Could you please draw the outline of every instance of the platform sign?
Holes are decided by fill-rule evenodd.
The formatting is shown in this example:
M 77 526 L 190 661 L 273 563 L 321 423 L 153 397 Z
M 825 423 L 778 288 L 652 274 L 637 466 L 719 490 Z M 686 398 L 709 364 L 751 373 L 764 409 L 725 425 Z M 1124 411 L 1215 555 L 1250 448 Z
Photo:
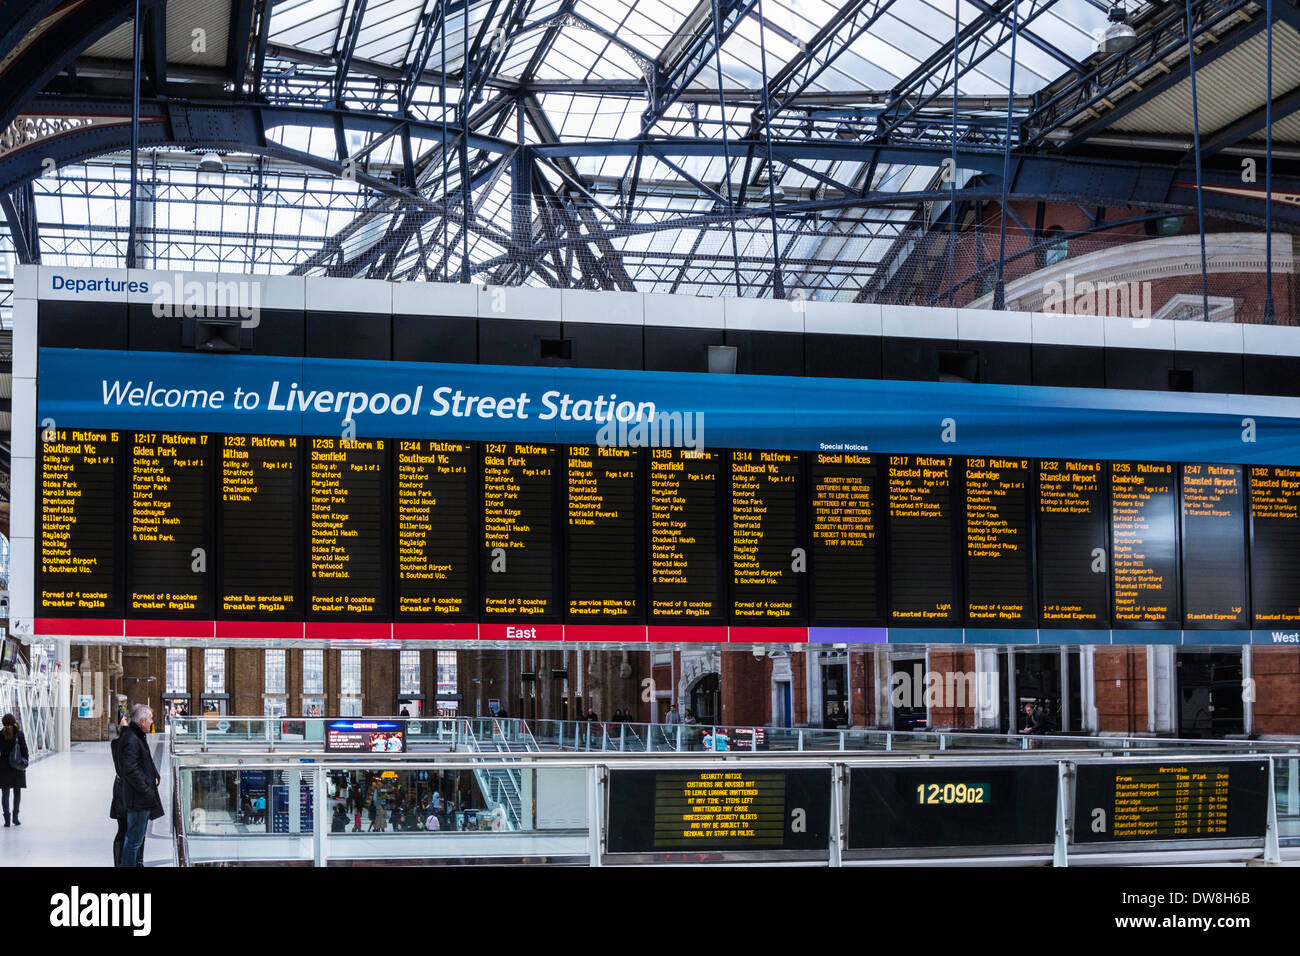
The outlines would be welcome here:
M 939 627 L 961 625 L 961 527 L 957 486 L 957 459 L 950 456 L 918 455 L 889 455 L 887 472 L 891 621 L 896 626 Z
M 401 440 L 397 442 L 395 466 L 396 537 L 396 591 L 395 614 L 396 619 L 472 619 L 475 608 L 474 540 L 477 535 L 477 476 L 476 447 L 470 442 Z
M 1057 768 L 1055 764 L 1015 766 L 1001 765 L 965 765 L 923 769 L 901 768 L 852 768 L 850 772 L 848 848 L 853 849 L 1026 846 L 1050 844 L 1054 840 L 1057 799 Z
M 1044 459 L 1037 463 L 1037 548 L 1039 627 L 1048 628 L 1104 629 L 1110 627 L 1109 554 L 1106 466 L 1101 460 Z
M 39 473 L 37 495 L 39 509 L 36 580 L 38 614 L 61 618 L 121 616 L 124 574 L 121 553 L 124 524 L 120 503 L 123 477 L 121 432 L 92 429 L 49 429 L 38 436 Z
M 754 769 L 741 767 L 700 771 L 610 771 L 608 843 L 610 853 L 747 851 L 751 850 L 826 851 L 828 846 L 831 779 L 830 770 Z
M 1037 620 L 1034 590 L 1032 507 L 1032 470 L 1028 458 L 970 457 L 964 459 L 964 549 L 966 624 L 971 627 L 1034 627 Z
M 805 617 L 804 599 L 807 563 L 803 524 L 801 455 L 796 452 L 756 451 L 731 451 L 731 479 L 730 483 L 731 521 L 732 619 L 734 624 L 763 624 L 802 621 Z
M 1110 763 L 1079 763 L 1076 776 L 1074 841 L 1079 843 L 1160 840 L 1263 838 L 1266 826 L 1269 775 L 1267 760 L 1180 762 L 1120 764 Z
M 650 448 L 649 453 L 649 606 L 652 621 L 668 624 L 698 624 L 719 623 L 727 619 L 725 606 L 726 562 L 720 551 L 724 525 L 719 500 L 725 463 L 722 452 L 673 448 Z
M 1181 466 L 1181 519 L 1184 628 L 1217 629 L 1243 627 L 1249 624 L 1245 491 L 1243 468 L 1235 465 L 1187 463 Z
M 482 535 L 480 543 L 483 616 L 489 619 L 515 617 L 555 617 L 558 612 L 559 552 L 556 531 L 554 492 L 559 454 L 556 446 L 526 443 L 487 443 L 482 444 Z
M 1172 463 L 1111 462 L 1112 620 L 1116 627 L 1145 628 L 1180 628 L 1182 623 L 1179 596 L 1179 528 L 1177 474 Z
M 642 501 L 643 460 L 639 449 L 576 444 L 565 449 L 565 508 L 567 616 L 571 622 L 636 621 L 644 618 L 642 574 L 644 543 Z
M 1300 466 L 1256 466 L 1249 469 L 1249 506 L 1251 553 L 1250 570 L 1254 627 L 1260 628 L 1300 626 Z
M 302 440 L 295 436 L 251 435 L 221 435 L 218 480 L 218 615 L 222 617 L 285 620 L 301 619 L 303 611 L 303 521 Z
M 389 580 L 390 536 L 388 443 L 382 439 L 358 439 L 312 438 L 309 443 L 307 475 L 308 535 L 308 611 L 315 619 L 388 620 L 391 600 Z
M 811 611 L 814 621 L 820 624 L 884 625 L 886 619 L 885 588 L 884 519 L 882 512 L 882 456 L 858 453 L 822 452 L 809 456 L 809 479 L 812 573 Z
M 129 613 L 139 617 L 212 619 L 216 563 L 212 542 L 215 510 L 212 467 L 214 446 L 209 435 L 162 432 L 129 432 L 127 569 Z

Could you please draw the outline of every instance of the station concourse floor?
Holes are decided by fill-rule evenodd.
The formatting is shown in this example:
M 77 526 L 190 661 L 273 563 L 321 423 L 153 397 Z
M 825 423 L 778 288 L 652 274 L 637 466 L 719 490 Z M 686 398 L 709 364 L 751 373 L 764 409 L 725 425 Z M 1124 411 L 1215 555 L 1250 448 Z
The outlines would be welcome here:
M 55 753 L 33 762 L 27 770 L 27 787 L 23 792 L 19 827 L 0 828 L 0 867 L 29 866 L 112 867 L 112 846 L 118 824 L 109 817 L 114 772 L 108 741 L 73 743 L 71 751 Z M 169 816 L 151 822 L 145 849 L 145 866 L 170 866 L 173 860 Z M 165 755 L 166 741 L 163 735 L 150 735 L 155 762 L 163 779 L 163 802 L 170 815 L 170 771 Z

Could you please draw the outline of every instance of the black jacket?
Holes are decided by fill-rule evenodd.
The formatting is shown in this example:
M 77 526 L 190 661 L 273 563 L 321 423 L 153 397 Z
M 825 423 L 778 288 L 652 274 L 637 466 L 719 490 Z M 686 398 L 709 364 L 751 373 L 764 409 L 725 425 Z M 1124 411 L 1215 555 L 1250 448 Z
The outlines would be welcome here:
M 156 782 L 158 775 L 145 733 L 132 723 L 120 737 L 118 743 L 118 769 L 122 784 L 122 805 L 125 812 L 149 811 L 151 820 L 162 817 L 164 812 Z
M 11 789 L 21 789 L 26 788 L 26 772 L 15 770 L 9 763 L 10 754 L 16 747 L 24 758 L 29 757 L 28 747 L 22 731 L 18 729 L 15 738 L 7 740 L 0 731 L 0 788 Z
M 110 741 L 110 748 L 115 771 L 110 808 L 110 819 L 121 820 L 125 819 L 126 813 L 123 804 L 123 786 L 121 778 L 120 753 L 123 736 L 126 732 L 126 728 L 118 728 L 118 735 Z

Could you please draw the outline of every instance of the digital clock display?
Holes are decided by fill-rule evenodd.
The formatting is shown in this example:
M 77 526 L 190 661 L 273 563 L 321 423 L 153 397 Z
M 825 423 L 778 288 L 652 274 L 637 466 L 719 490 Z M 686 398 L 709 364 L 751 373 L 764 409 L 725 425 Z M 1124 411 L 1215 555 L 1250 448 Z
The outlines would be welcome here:
M 919 805 L 987 804 L 991 801 L 990 794 L 991 789 L 989 783 L 953 783 L 940 783 L 918 784 L 916 790 Z

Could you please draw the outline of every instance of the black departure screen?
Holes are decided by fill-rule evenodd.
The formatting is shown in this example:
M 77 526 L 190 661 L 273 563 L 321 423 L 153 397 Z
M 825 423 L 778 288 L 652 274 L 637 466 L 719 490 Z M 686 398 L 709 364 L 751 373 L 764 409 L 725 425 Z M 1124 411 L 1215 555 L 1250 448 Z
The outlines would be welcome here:
M 524 443 L 485 443 L 482 447 L 482 490 L 483 504 L 482 573 L 483 613 L 488 616 L 554 616 L 557 612 L 557 550 L 554 532 L 555 506 L 554 486 L 559 454 L 555 446 Z
M 1045 628 L 1109 629 L 1109 564 L 1107 531 L 1106 470 L 1102 461 L 1047 459 L 1038 462 L 1037 479 L 1038 525 L 1037 557 L 1039 596 L 1039 625 Z
M 721 452 L 675 448 L 650 448 L 649 457 L 650 615 L 661 623 L 686 624 L 714 623 L 725 620 L 725 564 L 720 554 L 722 505 L 719 500 L 720 476 L 725 460 Z
M 308 611 L 318 619 L 387 619 L 390 611 L 389 559 L 390 547 L 388 445 L 384 439 L 359 439 L 311 438 L 309 449 L 308 488 L 309 526 Z
M 1075 820 L 1073 839 L 1081 843 L 1120 841 L 1259 838 L 1266 834 L 1269 785 L 1267 760 L 1242 760 L 1222 762 L 1177 762 L 1128 765 L 1081 763 L 1076 767 Z
M 880 456 L 856 453 L 820 452 L 810 455 L 812 576 L 812 613 L 814 621 L 824 624 L 843 623 L 883 625 L 886 618 L 882 532 Z
M 614 770 L 610 772 L 608 841 L 610 853 L 770 850 L 827 851 L 829 838 L 830 774 L 826 769 L 751 769 L 738 766 L 735 770 L 702 771 Z
M 212 543 L 215 510 L 212 476 L 214 445 L 210 435 L 161 432 L 128 432 L 131 445 L 129 468 L 128 613 L 140 617 L 212 619 L 213 613 L 215 566 Z
M 410 619 L 447 619 L 470 618 L 474 615 L 473 583 L 474 540 L 477 534 L 475 476 L 478 468 L 473 443 L 453 441 L 401 440 L 396 443 L 396 540 L 397 550 L 396 617 Z
M 601 619 L 639 619 L 644 615 L 640 568 L 643 544 L 638 503 L 641 497 L 642 459 L 639 449 L 577 445 L 567 447 L 567 542 L 565 562 L 569 619 L 576 622 Z
M 1111 462 L 1111 507 L 1113 622 L 1116 627 L 1178 628 L 1181 624 L 1178 588 L 1178 519 L 1175 465 L 1131 462 Z
M 1211 464 L 1183 464 L 1182 469 L 1182 560 L 1184 609 L 1184 626 L 1188 628 L 1229 628 L 1248 625 L 1247 596 L 1247 565 L 1243 470 L 1240 466 Z
M 46 429 L 39 434 L 39 498 L 37 614 L 52 617 L 121 617 L 124 571 L 120 557 L 124 523 L 120 506 L 123 475 L 121 432 L 90 429 Z
M 228 435 L 221 437 L 218 528 L 219 548 L 218 615 L 235 618 L 301 619 L 303 612 L 303 551 L 302 439 L 294 436 Z
M 731 466 L 732 617 L 734 622 L 755 624 L 800 620 L 803 616 L 803 582 L 807 558 L 802 533 L 801 496 L 801 458 L 797 452 L 732 451 Z
M 1034 596 L 1034 570 L 1032 558 L 1032 475 L 1029 459 L 969 457 L 965 459 L 965 528 L 966 624 L 972 627 L 1008 626 L 1015 627 L 1033 627 L 1037 618 Z
M 1256 466 L 1250 468 L 1250 498 L 1252 603 L 1254 626 L 1263 628 L 1300 625 L 1300 467 L 1282 466 Z
M 850 774 L 848 847 L 855 849 L 1018 846 L 1051 844 L 1055 836 L 1058 773 L 1056 765 L 984 766 L 973 764 L 934 769 L 852 768 Z
M 957 509 L 959 503 L 955 486 L 956 460 L 949 456 L 917 455 L 890 455 L 888 469 L 888 486 L 891 622 L 895 624 L 941 626 L 961 626 L 962 620 L 959 607 L 961 526 Z

